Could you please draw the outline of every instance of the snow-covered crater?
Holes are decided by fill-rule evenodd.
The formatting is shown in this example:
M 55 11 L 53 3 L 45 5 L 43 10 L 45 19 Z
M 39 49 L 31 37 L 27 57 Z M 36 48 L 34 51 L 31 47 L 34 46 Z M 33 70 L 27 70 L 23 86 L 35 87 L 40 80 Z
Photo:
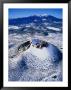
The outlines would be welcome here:
M 61 82 L 62 78 L 61 70 L 61 65 L 60 67 L 59 63 L 62 59 L 62 54 L 58 48 L 50 43 L 37 39 L 33 39 L 24 43 L 19 46 L 19 49 L 17 49 L 18 55 L 17 54 L 14 58 L 10 58 L 9 63 L 9 80 L 14 81 L 18 81 L 16 80 L 23 81 L 58 81 L 60 80 Z M 41 72 L 41 76 L 40 74 Z
M 47 59 L 47 60 L 49 59 L 54 61 L 58 61 L 62 59 L 62 54 L 61 51 L 59 51 L 59 49 L 55 46 L 49 43 L 38 39 L 33 39 L 32 42 L 26 44 L 30 44 L 29 48 L 24 53 L 28 53 L 28 52 L 31 53 L 33 55 L 39 58 L 40 60 L 44 60 Z M 24 46 L 24 47 L 21 47 L 22 50 L 25 47 L 26 48 L 28 45 L 26 47 Z M 31 44 L 30 44 L 31 43 Z

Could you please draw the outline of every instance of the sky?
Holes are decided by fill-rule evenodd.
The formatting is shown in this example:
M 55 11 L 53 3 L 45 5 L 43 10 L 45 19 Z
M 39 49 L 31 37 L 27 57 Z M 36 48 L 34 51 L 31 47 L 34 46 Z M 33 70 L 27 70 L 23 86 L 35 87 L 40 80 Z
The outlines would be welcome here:
M 52 8 L 48 9 L 42 9 L 44 8 L 41 9 L 37 8 L 39 9 L 35 9 L 29 8 L 31 9 L 27 8 L 23 9 L 24 8 L 20 9 L 18 8 L 16 9 L 12 8 L 14 9 L 10 8 L 8 11 L 8 15 L 9 19 L 14 18 L 18 18 L 27 17 L 33 15 L 41 15 L 45 14 L 54 16 L 58 18 L 62 18 L 62 9 L 61 8 L 57 8 L 53 9 Z

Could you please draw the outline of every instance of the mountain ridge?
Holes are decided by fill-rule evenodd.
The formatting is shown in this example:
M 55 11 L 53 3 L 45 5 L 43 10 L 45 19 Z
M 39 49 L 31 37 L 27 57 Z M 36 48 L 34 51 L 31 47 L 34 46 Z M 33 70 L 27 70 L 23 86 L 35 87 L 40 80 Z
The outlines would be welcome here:
M 45 16 L 44 15 L 42 16 L 32 15 L 34 16 L 23 17 L 21 18 L 9 19 L 9 25 L 13 25 L 26 24 L 33 23 L 31 22 L 37 23 L 41 23 L 46 22 L 50 23 L 55 21 L 56 22 L 62 22 L 62 19 L 55 17 L 51 15 Z

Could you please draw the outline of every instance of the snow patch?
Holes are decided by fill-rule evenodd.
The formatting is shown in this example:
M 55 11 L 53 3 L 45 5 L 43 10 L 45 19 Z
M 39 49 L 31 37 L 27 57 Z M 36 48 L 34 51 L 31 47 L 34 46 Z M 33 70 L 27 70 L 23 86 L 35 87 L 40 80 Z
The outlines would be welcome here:
M 15 26 L 9 26 L 8 29 L 19 29 L 21 27 Z
M 56 31 L 60 31 L 61 29 L 53 27 L 49 27 L 49 26 L 46 28 L 51 29 Z

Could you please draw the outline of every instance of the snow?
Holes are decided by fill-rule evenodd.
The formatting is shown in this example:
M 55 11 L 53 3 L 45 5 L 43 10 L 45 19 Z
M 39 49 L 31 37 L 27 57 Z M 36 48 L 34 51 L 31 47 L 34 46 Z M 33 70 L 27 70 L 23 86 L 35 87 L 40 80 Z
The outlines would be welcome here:
M 47 18 L 48 14 L 44 13 L 46 14 L 42 14 L 41 16 L 46 16 Z
M 37 16 L 41 17 L 44 16 L 49 16 L 45 13 L 43 14 L 35 14 L 31 16 Z
M 49 27 L 49 26 L 46 28 L 51 29 L 57 31 L 61 31 L 61 29 L 53 27 Z
M 41 60 L 43 60 L 47 59 L 48 60 L 49 59 L 55 61 L 60 59 L 59 56 L 61 54 L 59 50 L 58 51 L 57 47 L 53 46 L 52 44 L 48 44 L 48 46 L 46 47 L 40 48 L 42 49 L 34 47 L 31 45 L 30 48 L 25 52 L 29 52 L 33 55 L 37 57 Z
M 27 28 L 31 26 L 30 25 L 26 25 Z
M 42 19 L 44 21 L 47 19 Z
M 49 43 L 47 47 L 44 47 L 40 49 L 40 48 L 33 47 L 31 43 L 31 45 L 30 48 L 25 51 L 26 52 L 17 53 L 18 54 L 13 57 L 14 58 L 9 58 L 9 80 L 12 81 L 62 81 L 62 74 L 61 67 L 61 63 L 59 65 L 60 60 L 58 55 L 59 53 L 57 47 L 56 47 L 53 45 Z M 11 52 L 11 48 L 10 51 L 11 53 L 12 51 L 14 55 L 14 53 L 13 51 L 16 49 L 14 48 L 13 47 Z M 15 35 L 14 38 L 17 38 L 18 36 L 16 37 Z M 21 36 L 20 36 L 21 38 L 23 37 Z M 18 43 L 21 44 L 21 43 L 22 42 Z M 19 39 L 14 39 L 17 40 Z M 57 62 L 54 61 L 56 60 Z M 55 59 L 54 57 L 55 55 Z M 31 41 L 31 38 L 30 39 Z M 16 54 L 16 51 L 15 53 Z M 59 58 L 59 61 L 58 60 Z
M 8 27 L 9 31 L 11 29 L 19 29 L 19 27 L 17 26 L 10 26 Z
M 24 34 L 26 33 L 20 34 L 15 33 L 9 34 L 8 38 L 9 46 L 12 45 L 14 45 L 8 50 L 9 52 L 8 54 L 9 58 L 9 73 L 8 71 L 9 75 L 8 80 L 11 81 L 62 81 L 62 53 L 63 48 L 62 41 L 62 33 L 53 33 L 49 32 L 47 36 L 43 36 L 43 35 L 36 32 L 34 35 L 29 34 L 31 33 Z M 35 44 L 37 44 L 32 42 L 30 46 L 31 47 L 26 50 L 27 51 L 18 52 L 18 47 L 23 43 L 29 40 L 32 41 L 34 37 L 35 38 L 36 38 L 40 40 L 46 41 L 48 43 L 47 47 L 37 48 L 34 46 L 31 45 Z M 28 27 L 32 27 L 35 29 L 33 30 L 39 29 L 38 25 L 37 28 L 34 22 L 33 22 L 29 24 L 23 24 L 22 27 L 26 27 L 26 29 L 23 29 L 27 31 L 29 29 L 27 29 Z M 55 31 L 60 31 L 61 29 L 53 27 L 47 26 L 50 24 L 47 22 L 42 24 L 48 28 L 48 29 L 57 30 Z M 9 30 L 12 29 L 18 29 L 19 31 L 20 27 L 18 26 L 9 26 Z M 43 27 L 44 26 L 39 26 L 43 29 L 44 31 Z M 46 16 L 48 15 L 43 15 Z M 41 32 L 43 32 L 42 30 Z
M 30 49 L 29 49 L 25 52 L 30 52 L 31 53 L 35 56 L 42 60 L 45 60 L 47 57 L 47 52 L 45 48 L 43 49 L 38 49 L 32 46 L 31 45 Z

